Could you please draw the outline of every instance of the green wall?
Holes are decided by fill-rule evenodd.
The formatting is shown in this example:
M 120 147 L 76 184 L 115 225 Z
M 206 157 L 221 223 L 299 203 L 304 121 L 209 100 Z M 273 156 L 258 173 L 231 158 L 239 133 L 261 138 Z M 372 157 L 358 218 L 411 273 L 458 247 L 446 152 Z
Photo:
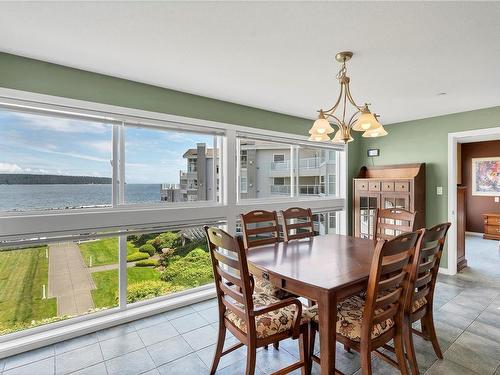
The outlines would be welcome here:
M 367 148 L 380 148 L 380 156 L 373 158 L 374 165 L 382 165 L 421 162 L 425 162 L 427 179 L 426 220 L 427 227 L 447 220 L 447 193 L 448 165 L 447 161 L 448 155 L 448 133 L 491 127 L 500 127 L 500 107 L 489 108 L 394 124 L 390 124 L 386 128 L 389 133 L 386 137 L 368 139 L 359 137 L 355 142 L 361 141 L 358 148 L 357 168 L 363 165 L 372 165 L 372 159 L 366 156 Z M 436 195 L 436 186 L 443 186 L 443 196 Z M 447 267 L 447 253 L 443 254 L 442 266 Z
M 108 76 L 4 53 L 0 53 L 0 87 L 8 88 L 88 101 L 195 118 L 227 123 L 299 134 L 306 134 L 311 125 L 311 120 L 287 115 L 190 94 Z M 311 110 L 311 116 L 315 115 L 315 110 Z

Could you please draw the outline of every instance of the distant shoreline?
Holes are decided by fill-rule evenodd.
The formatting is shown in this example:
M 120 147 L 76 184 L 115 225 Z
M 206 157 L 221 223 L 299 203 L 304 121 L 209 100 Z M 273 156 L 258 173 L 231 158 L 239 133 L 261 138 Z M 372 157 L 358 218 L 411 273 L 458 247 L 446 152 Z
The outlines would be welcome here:
M 0 174 L 0 185 L 38 185 L 61 184 L 98 184 L 103 185 L 108 184 L 112 184 L 112 179 L 107 177 L 83 176 L 52 175 L 40 174 Z

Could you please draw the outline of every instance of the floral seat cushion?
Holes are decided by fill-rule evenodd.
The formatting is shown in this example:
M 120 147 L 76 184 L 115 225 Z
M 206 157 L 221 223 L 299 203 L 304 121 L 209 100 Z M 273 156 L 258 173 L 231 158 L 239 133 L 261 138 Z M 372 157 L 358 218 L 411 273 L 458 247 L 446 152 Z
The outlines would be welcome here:
M 296 297 L 296 296 L 286 291 L 276 287 L 270 282 L 261 278 L 254 277 L 255 282 L 254 291 L 255 294 L 266 294 L 277 298 L 281 300 L 292 297 Z
M 283 307 L 255 317 L 256 323 L 257 338 L 263 338 L 292 329 L 295 320 L 294 318 L 297 307 L 294 304 L 289 306 Z M 277 298 L 265 293 L 253 295 L 254 308 L 264 307 L 273 303 L 280 302 L 280 299 Z M 226 310 L 225 315 L 226 319 L 230 321 L 233 325 L 241 331 L 247 334 L 247 326 L 246 321 L 235 314 L 231 310 Z M 307 323 L 306 319 L 302 319 L 301 324 Z M 243 308 L 242 304 L 240 307 Z
M 361 341 L 361 329 L 363 322 L 364 299 L 359 296 L 354 296 L 342 301 L 342 302 L 337 305 L 337 318 L 336 327 L 337 333 L 354 341 Z M 374 325 L 372 330 L 371 337 L 373 339 L 381 335 L 394 326 L 394 322 L 391 318 L 385 321 Z M 319 323 L 318 311 L 317 304 L 307 309 L 303 314 L 305 318 Z M 381 312 L 380 310 L 375 312 Z
M 422 298 L 413 302 L 412 311 L 413 312 L 417 311 L 419 309 L 426 304 L 427 304 L 427 301 L 425 297 L 422 297 Z

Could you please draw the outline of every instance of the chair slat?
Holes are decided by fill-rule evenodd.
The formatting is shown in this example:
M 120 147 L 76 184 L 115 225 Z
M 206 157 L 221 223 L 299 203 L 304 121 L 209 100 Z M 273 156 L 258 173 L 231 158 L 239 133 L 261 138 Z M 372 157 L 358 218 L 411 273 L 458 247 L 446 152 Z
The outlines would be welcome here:
M 224 270 L 220 267 L 217 264 L 216 268 L 219 275 L 233 284 L 236 285 L 241 288 L 243 285 L 243 283 L 241 279 L 235 275 L 232 274 Z
M 233 303 L 224 298 L 223 297 L 222 302 L 226 308 L 234 313 L 239 317 L 244 320 L 246 320 L 246 315 L 245 311 Z
M 433 267 L 435 263 L 435 259 L 432 259 L 428 261 L 419 265 L 418 268 L 418 273 L 421 274 L 428 271 Z
M 239 270 L 239 262 L 237 259 L 231 258 L 217 251 L 213 251 L 213 255 L 217 260 L 218 261 L 235 269 Z
M 419 300 L 424 297 L 426 297 L 429 293 L 430 290 L 429 287 L 425 287 L 424 289 L 418 290 L 418 291 L 414 293 L 413 297 L 413 301 L 415 301 Z
M 219 282 L 219 286 L 220 288 L 224 293 L 232 298 L 236 301 L 244 305 L 246 304 L 245 298 L 242 293 L 239 292 L 229 286 L 225 283 L 223 282 Z
M 396 275 L 384 280 L 380 281 L 378 285 L 378 293 L 388 290 L 392 289 L 400 284 L 406 275 L 407 273 L 404 271 L 402 271 Z
M 430 283 L 432 279 L 432 274 L 430 273 L 428 273 L 423 276 L 417 279 L 415 283 L 415 288 L 419 288 Z
M 435 245 L 435 246 L 428 247 L 421 249 L 420 254 L 421 259 L 425 259 L 435 255 L 439 250 L 439 245 Z
M 283 229 L 285 241 L 300 239 L 314 236 L 314 231 L 312 213 L 311 209 L 306 209 L 298 207 L 293 207 L 286 210 L 280 212 L 283 219 L 284 228 Z M 290 221 L 301 220 L 298 222 L 292 222 Z M 308 230 L 306 231 L 298 231 L 300 230 Z
M 398 304 L 394 304 L 387 309 L 380 313 L 379 314 L 375 314 L 371 322 L 375 325 L 385 321 L 388 319 L 393 319 L 394 317 L 398 312 L 399 306 Z
M 379 224 L 379 228 L 382 229 L 388 229 L 403 232 L 410 232 L 412 231 L 412 227 L 405 225 L 392 224 L 384 222 L 380 222 Z
M 246 232 L 246 233 L 249 237 L 250 236 L 261 234 L 277 232 L 279 231 L 278 227 L 274 225 L 271 226 L 259 227 L 248 229 L 247 227 Z
M 412 212 L 402 209 L 390 208 L 392 209 L 377 209 L 375 220 L 374 237 L 377 239 L 388 239 L 394 237 L 400 233 L 411 232 L 414 230 L 414 225 L 416 212 Z M 385 230 L 393 230 L 399 232 L 392 235 L 385 233 Z M 393 221 L 393 223 L 388 223 L 387 220 Z
M 398 302 L 401 295 L 401 288 L 397 288 L 392 292 L 376 299 L 375 304 L 375 309 L 384 308 L 394 303 Z
M 395 272 L 400 270 L 409 263 L 410 257 L 408 256 L 404 256 L 404 257 L 397 260 L 384 263 L 381 267 L 381 272 L 380 270 L 381 275 L 384 275 Z
M 312 231 L 311 224 L 310 222 L 303 222 L 301 223 L 287 224 L 287 229 L 291 230 L 294 229 L 302 229 L 307 228 L 311 231 Z

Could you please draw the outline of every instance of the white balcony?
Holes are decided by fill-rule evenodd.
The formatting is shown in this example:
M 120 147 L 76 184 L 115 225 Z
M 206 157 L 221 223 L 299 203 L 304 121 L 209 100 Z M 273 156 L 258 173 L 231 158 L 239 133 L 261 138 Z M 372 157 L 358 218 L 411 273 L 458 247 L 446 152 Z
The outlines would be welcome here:
M 325 185 L 308 185 L 300 184 L 299 187 L 299 195 L 318 195 L 325 194 Z M 291 185 L 271 185 L 271 195 L 291 195 Z

